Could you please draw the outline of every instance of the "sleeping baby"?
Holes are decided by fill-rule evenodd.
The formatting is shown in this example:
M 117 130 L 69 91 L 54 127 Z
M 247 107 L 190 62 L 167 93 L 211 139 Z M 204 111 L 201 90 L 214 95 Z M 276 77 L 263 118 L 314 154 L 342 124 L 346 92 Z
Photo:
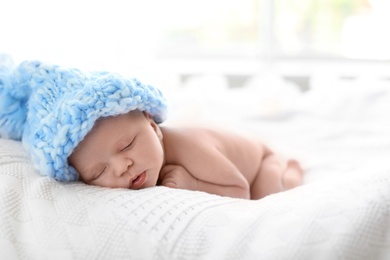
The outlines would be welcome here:
M 160 90 L 135 79 L 108 72 L 98 72 L 84 73 L 76 69 L 66 68 L 34 61 L 25 61 L 15 68 L 8 66 L 0 66 L 0 136 L 23 141 L 24 146 L 30 153 L 35 168 L 43 175 L 51 177 L 59 181 L 73 181 L 80 180 L 91 185 L 115 188 L 139 189 L 162 185 L 167 187 L 201 191 L 224 196 L 249 199 L 259 199 L 270 194 L 291 189 L 302 183 L 303 171 L 297 160 L 286 160 L 274 153 L 263 143 L 233 133 L 204 128 L 184 128 L 164 126 L 159 125 L 165 120 L 167 109 L 166 101 Z

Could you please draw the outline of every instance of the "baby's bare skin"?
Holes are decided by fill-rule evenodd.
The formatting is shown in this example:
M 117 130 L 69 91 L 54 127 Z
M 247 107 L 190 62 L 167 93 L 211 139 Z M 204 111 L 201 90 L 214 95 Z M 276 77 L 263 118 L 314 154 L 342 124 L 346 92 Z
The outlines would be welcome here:
M 275 154 L 262 143 L 236 134 L 202 128 L 159 127 L 148 114 L 136 110 L 127 114 L 114 117 L 110 117 L 99 120 L 92 130 L 73 152 L 69 158 L 69 162 L 78 172 L 81 180 L 88 184 L 106 187 L 140 189 L 154 186 L 160 184 L 168 187 L 202 191 L 223 196 L 250 199 L 259 199 L 267 195 L 293 188 L 301 184 L 303 177 L 303 172 L 298 162 L 294 160 L 284 160 Z
M 165 164 L 161 171 L 160 177 L 162 185 L 175 188 L 183 188 L 193 190 L 199 190 L 220 195 L 250 199 L 259 199 L 267 195 L 293 188 L 301 184 L 303 176 L 303 172 L 298 162 L 294 160 L 285 161 L 280 157 L 272 153 L 270 149 L 260 142 L 236 134 L 201 128 L 162 128 L 161 128 L 164 138 Z

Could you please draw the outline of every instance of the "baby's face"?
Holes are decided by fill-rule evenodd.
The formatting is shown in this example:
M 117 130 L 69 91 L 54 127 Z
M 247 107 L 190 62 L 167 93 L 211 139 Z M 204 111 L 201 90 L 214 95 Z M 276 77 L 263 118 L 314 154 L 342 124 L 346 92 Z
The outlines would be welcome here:
M 114 117 L 109 117 L 101 119 L 96 123 L 93 129 L 77 147 L 69 158 L 69 162 L 78 172 L 82 181 L 88 184 L 105 187 L 138 189 L 155 186 L 164 160 L 164 156 L 161 132 L 157 125 L 148 114 L 136 111 L 127 114 Z

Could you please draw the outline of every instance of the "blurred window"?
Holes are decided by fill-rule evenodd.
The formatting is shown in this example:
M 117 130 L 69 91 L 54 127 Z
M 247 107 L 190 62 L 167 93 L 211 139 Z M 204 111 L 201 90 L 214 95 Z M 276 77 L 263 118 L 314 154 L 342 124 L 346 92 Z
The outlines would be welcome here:
M 282 58 L 347 58 L 379 60 L 390 59 L 390 38 L 386 28 L 390 21 L 390 0 L 239 0 L 199 0 L 195 1 L 165 0 L 160 13 L 157 8 L 159 33 L 156 45 L 156 55 L 161 58 L 207 58 L 230 57 L 269 58 L 273 59 Z

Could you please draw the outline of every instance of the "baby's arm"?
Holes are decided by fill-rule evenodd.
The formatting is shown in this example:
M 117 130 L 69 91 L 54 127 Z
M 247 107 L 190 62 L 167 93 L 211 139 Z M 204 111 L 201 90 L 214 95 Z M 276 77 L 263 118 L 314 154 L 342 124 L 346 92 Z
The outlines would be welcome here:
M 246 198 L 250 198 L 250 185 L 246 178 L 226 155 L 225 141 L 221 139 L 220 135 L 210 131 L 193 128 L 161 128 L 164 135 L 164 147 L 166 164 L 161 171 L 160 182 L 165 184 L 172 183 L 167 186 L 203 191 L 224 196 Z
M 198 188 L 198 180 L 193 176 L 183 167 L 178 165 L 174 165 L 170 164 L 171 165 L 166 165 L 161 169 L 160 174 L 160 181 L 161 185 L 172 188 L 178 188 L 192 190 L 197 190 Z
M 202 180 L 198 179 L 188 172 L 183 166 L 177 165 L 165 165 L 160 173 L 161 185 L 172 188 L 177 188 L 202 191 L 214 194 L 225 196 L 245 198 L 249 199 L 249 190 L 238 186 L 232 185 L 224 185 L 212 183 Z

